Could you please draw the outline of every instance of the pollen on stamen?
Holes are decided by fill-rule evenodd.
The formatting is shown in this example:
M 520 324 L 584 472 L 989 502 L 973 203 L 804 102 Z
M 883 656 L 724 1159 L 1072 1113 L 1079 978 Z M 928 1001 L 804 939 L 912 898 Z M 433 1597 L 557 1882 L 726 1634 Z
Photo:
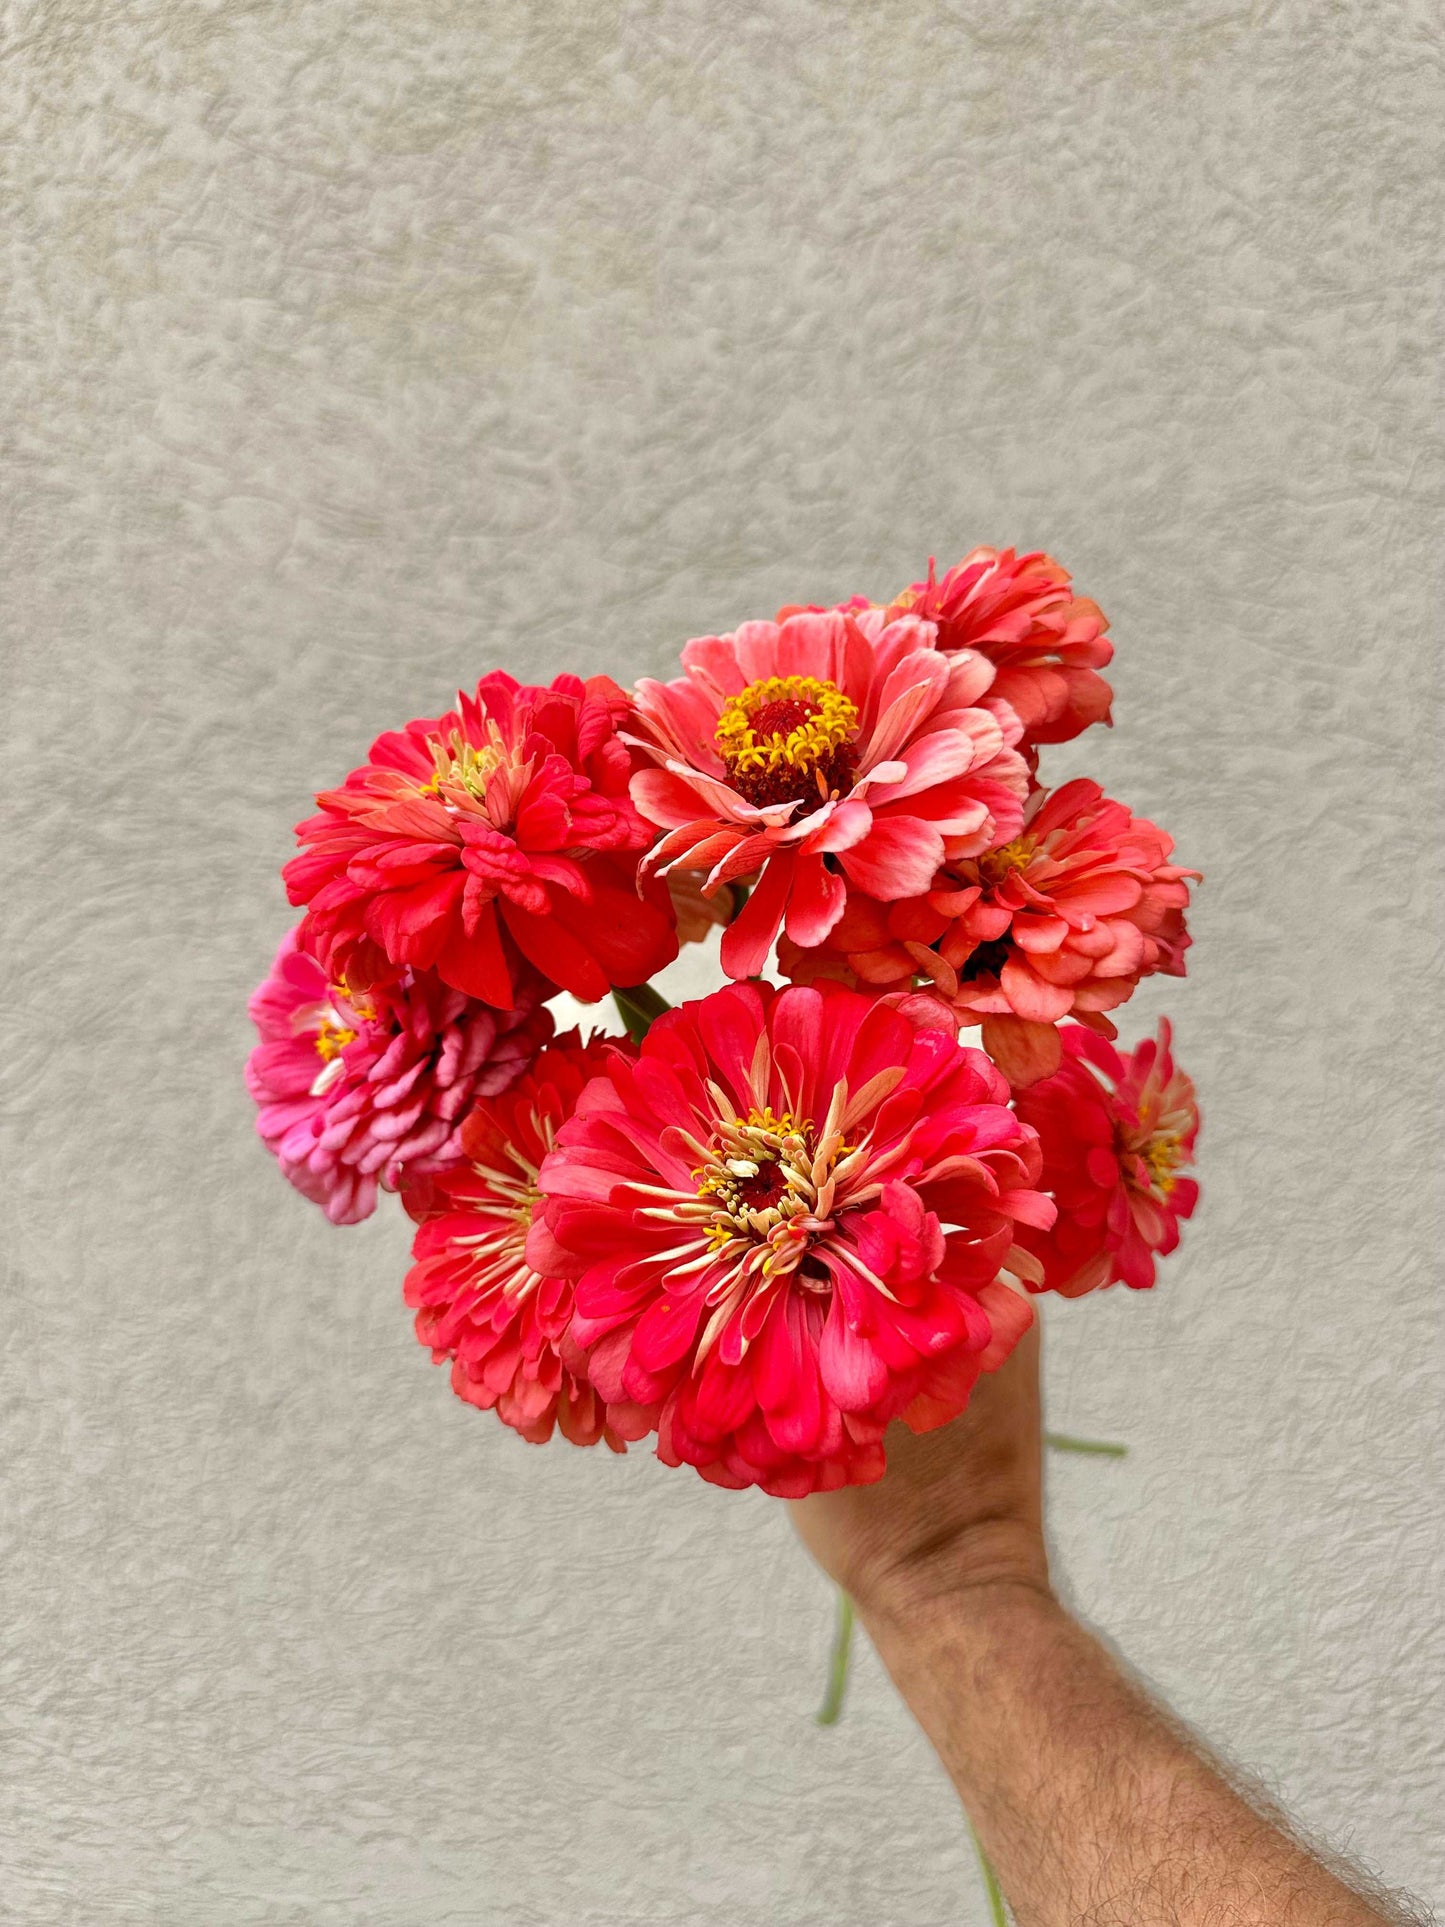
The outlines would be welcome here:
M 856 764 L 857 707 L 834 684 L 811 677 L 766 677 L 724 702 L 714 738 L 732 784 L 747 801 L 760 808 L 782 803 L 823 801 L 850 788 Z
M 315 1039 L 315 1050 L 325 1063 L 330 1063 L 349 1044 L 355 1040 L 357 1032 L 341 1023 L 329 1014 L 322 1018 Z
M 1036 853 L 1036 840 L 1029 835 L 1022 835 L 996 849 L 981 855 L 976 862 L 981 881 L 987 886 L 998 886 L 1008 875 L 1027 868 Z
M 1178 1133 L 1162 1132 L 1151 1137 L 1140 1152 L 1141 1158 L 1149 1173 L 1152 1187 L 1166 1197 L 1172 1192 L 1177 1181 L 1177 1169 L 1182 1161 L 1182 1148 Z

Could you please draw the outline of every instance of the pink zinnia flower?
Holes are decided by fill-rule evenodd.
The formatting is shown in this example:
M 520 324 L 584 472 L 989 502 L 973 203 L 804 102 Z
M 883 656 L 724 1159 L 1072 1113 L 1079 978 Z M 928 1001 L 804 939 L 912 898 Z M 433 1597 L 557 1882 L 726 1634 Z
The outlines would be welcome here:
M 607 677 L 559 676 L 550 687 L 525 686 L 497 671 L 446 715 L 379 736 L 365 765 L 318 799 L 321 811 L 296 827 L 303 849 L 283 871 L 292 903 L 309 905 L 302 940 L 334 978 L 364 989 L 396 977 L 403 969 L 434 970 L 450 986 L 498 1008 L 511 1008 L 523 961 L 585 1002 L 597 1000 L 612 986 L 641 984 L 678 954 L 672 917 L 663 891 L 639 897 L 636 859 L 653 835 L 628 798 L 630 754 L 616 732 L 628 700 Z
M 1157 1035 L 1125 1055 L 1090 1030 L 1069 1026 L 1063 1032 L 1064 1062 L 1057 1074 L 1018 1095 L 1017 1110 L 1040 1134 L 1044 1160 L 1043 1182 L 1058 1202 L 1058 1217 L 1052 1228 L 1022 1227 L 1019 1235 L 1041 1261 L 1044 1277 L 1033 1285 L 1074 1297 L 1118 1281 L 1140 1290 L 1155 1283 L 1156 1258 L 1176 1249 L 1180 1222 L 1192 1214 L 1200 1192 L 1196 1181 L 1179 1173 L 1192 1162 L 1200 1120 L 1193 1083 L 1173 1064 L 1170 1023 L 1162 1019 Z
M 399 982 L 364 995 L 330 983 L 319 963 L 298 947 L 298 931 L 284 938 L 270 974 L 248 1005 L 262 1040 L 248 1057 L 245 1079 L 259 1109 L 256 1128 L 290 1182 L 338 1224 L 359 1222 L 375 1209 L 378 1185 L 395 1191 L 404 1175 L 440 1170 L 460 1156 L 459 1123 L 473 1099 L 503 1090 L 516 1079 L 552 1030 L 551 1013 L 538 1005 L 542 986 L 535 977 L 520 988 L 512 1010 L 500 1013 L 427 975 L 408 974 Z
M 501 1421 L 532 1442 L 547 1442 L 556 1427 L 577 1446 L 605 1441 L 616 1452 L 626 1448 L 595 1390 L 564 1363 L 559 1348 L 573 1312 L 571 1281 L 534 1269 L 526 1256 L 527 1237 L 538 1201 L 537 1172 L 589 1078 L 604 1069 L 611 1055 L 629 1056 L 633 1047 L 620 1041 L 581 1043 L 575 1029 L 548 1045 L 508 1093 L 478 1104 L 462 1127 L 462 1162 L 403 1197 L 421 1223 L 414 1245 L 414 1263 L 405 1281 L 405 1300 L 416 1312 L 416 1334 L 438 1363 L 450 1360 L 452 1389 L 469 1404 L 496 1412 Z
M 794 613 L 780 622 L 751 621 L 728 636 L 693 639 L 682 650 L 686 676 L 668 683 L 643 680 L 635 697 L 646 750 L 658 765 L 632 777 L 632 797 L 642 814 L 667 832 L 646 862 L 661 872 L 676 867 L 706 873 L 708 889 L 756 875 L 756 888 L 722 942 L 723 969 L 734 978 L 759 973 L 781 924 L 799 945 L 819 944 L 841 916 L 849 886 L 884 900 L 920 893 L 946 857 L 977 852 L 1015 832 L 1027 790 L 1027 765 L 1012 747 L 1020 728 L 1008 705 L 979 706 L 994 678 L 990 664 L 969 650 L 945 656 L 935 648 L 933 626 L 909 616 L 887 623 L 881 610 Z
M 998 1278 L 1001 1267 L 1036 1269 L 1014 1243 L 1019 1221 L 1048 1226 L 1053 1209 L 1037 1190 L 1038 1146 L 1008 1107 L 1009 1087 L 985 1056 L 937 1029 L 916 1029 L 899 1010 L 837 986 L 783 989 L 752 983 L 733 985 L 656 1020 L 633 1063 L 615 1057 L 584 1093 L 539 1177 L 545 1205 L 527 1248 L 535 1266 L 577 1279 L 571 1342 L 608 1404 L 641 1407 L 656 1418 L 662 1460 L 693 1465 L 711 1482 L 790 1496 L 882 1476 L 885 1427 L 897 1417 L 921 1432 L 961 1411 L 979 1374 L 1000 1364 L 1030 1321 L 1026 1302 Z
M 931 560 L 927 581 L 916 582 L 890 605 L 889 616 L 909 611 L 938 625 L 939 648 L 977 650 L 998 667 L 992 694 L 1008 702 L 1020 716 L 1027 745 L 1067 742 L 1095 722 L 1110 720 L 1111 686 L 1098 672 L 1112 660 L 1112 645 L 1102 634 L 1108 623 L 1095 603 L 1074 594 L 1069 573 L 1046 554 L 976 548 L 938 581 Z
M 1105 797 L 1097 782 L 1079 778 L 1051 793 L 1038 790 L 1030 800 L 1021 832 L 1002 847 L 946 865 L 924 896 L 888 905 L 853 896 L 823 952 L 805 953 L 785 944 L 781 963 L 799 981 L 822 975 L 841 958 L 860 983 L 892 991 L 923 977 L 964 1024 L 983 1022 L 983 1044 L 1017 1084 L 1051 1074 L 1061 1062 L 1057 1023 L 1069 1015 L 1112 1036 L 1103 1014 L 1129 999 L 1143 976 L 1158 972 L 1183 976 L 1190 871 L 1171 863 L 1173 841 L 1155 825 Z

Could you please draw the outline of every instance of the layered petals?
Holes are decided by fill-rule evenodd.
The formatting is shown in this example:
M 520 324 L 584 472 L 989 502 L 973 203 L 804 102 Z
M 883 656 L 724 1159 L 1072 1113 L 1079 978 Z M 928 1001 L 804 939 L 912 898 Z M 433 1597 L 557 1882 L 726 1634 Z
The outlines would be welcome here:
M 668 683 L 643 680 L 636 693 L 636 734 L 628 739 L 647 764 L 631 778 L 636 810 L 663 833 L 644 865 L 660 874 L 696 872 L 708 894 L 735 882 L 754 882 L 753 898 L 723 944 L 723 968 L 734 978 L 756 974 L 783 924 L 797 943 L 820 944 L 838 921 L 851 888 L 885 901 L 918 893 L 948 859 L 979 853 L 1018 830 L 1028 786 L 1017 715 L 991 694 L 992 667 L 976 652 L 940 653 L 932 623 L 875 610 L 793 612 L 777 622 L 749 622 L 730 635 L 693 639 L 683 650 L 684 677 Z
M 799 982 L 835 974 L 880 992 L 895 992 L 923 980 L 964 1025 L 982 1023 L 984 1045 L 1017 1086 L 1051 1074 L 1061 1063 L 1057 1024 L 1068 1016 L 1112 1036 L 1106 1013 L 1127 1000 L 1145 975 L 1184 975 L 1190 881 L 1199 874 L 1172 863 L 1173 841 L 1160 829 L 1104 796 L 1098 784 L 1080 778 L 1053 792 L 1035 791 L 1018 835 L 999 848 L 945 865 L 918 896 L 892 904 L 855 893 L 822 947 L 809 950 L 784 938 L 779 954 L 785 972 Z
M 1127 1055 L 1090 1030 L 1070 1025 L 1062 1032 L 1063 1062 L 1056 1074 L 1017 1095 L 1018 1113 L 1036 1128 L 1043 1148 L 1043 1182 L 1057 1203 L 1058 1215 L 1051 1227 L 1023 1225 L 1018 1236 L 1039 1261 L 1043 1274 L 1033 1287 L 1075 1297 L 1120 1281 L 1135 1290 L 1154 1285 L 1157 1259 L 1178 1246 L 1180 1222 L 1193 1214 L 1200 1190 L 1196 1180 L 1183 1174 L 1193 1161 L 1200 1121 L 1193 1083 L 1173 1062 L 1171 1028 L 1165 1019 L 1156 1034 Z
M 936 624 L 940 649 L 976 651 L 996 667 L 992 693 L 1010 705 L 1021 719 L 1026 747 L 1070 740 L 1095 722 L 1110 722 L 1112 689 L 1100 672 L 1112 658 L 1112 645 L 1103 634 L 1108 622 L 1094 602 L 1075 595 L 1069 573 L 1047 554 L 976 548 L 939 580 L 931 561 L 927 580 L 914 583 L 891 604 L 889 616 L 909 612 Z
M 552 1030 L 551 1014 L 539 1003 L 544 987 L 534 976 L 519 984 L 512 1008 L 504 1012 L 470 999 L 431 974 L 411 974 L 368 995 L 332 984 L 292 931 L 282 942 L 270 975 L 251 998 L 249 1009 L 261 1037 L 245 1065 L 247 1085 L 257 1105 L 257 1130 L 290 1182 L 338 1224 L 360 1221 L 375 1209 L 377 1191 L 444 1170 L 459 1158 L 461 1123 L 474 1100 L 503 1091 L 515 1082 Z
M 999 1275 L 1006 1268 L 1038 1269 L 1015 1241 L 1019 1225 L 1051 1223 L 1052 1207 L 1036 1188 L 1041 1163 L 1033 1135 L 1008 1108 L 1009 1085 L 982 1052 L 961 1047 L 944 1029 L 914 1026 L 906 1012 L 836 985 L 785 989 L 747 982 L 669 1012 L 654 1023 L 635 1060 L 614 1057 L 584 1092 L 539 1173 L 543 1207 L 527 1248 L 576 1282 L 569 1347 L 606 1403 L 647 1415 L 666 1463 L 691 1465 L 712 1482 L 791 1496 L 882 1476 L 885 1428 L 897 1417 L 921 1431 L 957 1415 L 980 1372 L 997 1366 L 1029 1323 L 1028 1305 Z
M 525 686 L 496 671 L 445 715 L 383 734 L 372 746 L 368 762 L 318 799 L 319 812 L 296 827 L 301 851 L 283 871 L 291 902 L 307 906 L 301 940 L 332 978 L 364 991 L 394 981 L 405 971 L 435 970 L 447 985 L 496 1008 L 511 1009 L 519 983 L 535 970 L 584 1001 L 596 1001 L 614 985 L 641 984 L 677 955 L 675 920 L 666 893 L 655 885 L 639 889 L 636 860 L 653 835 L 627 794 L 632 759 L 617 730 L 628 700 L 607 677 L 560 676 L 549 687 Z
M 478 1103 L 461 1128 L 461 1158 L 439 1177 L 405 1189 L 404 1200 L 420 1222 L 404 1289 L 406 1303 L 416 1311 L 416 1334 L 438 1363 L 449 1363 L 453 1390 L 468 1404 L 490 1411 L 529 1442 L 544 1443 L 557 1431 L 574 1445 L 605 1443 L 614 1451 L 625 1451 L 625 1440 L 594 1388 L 565 1363 L 561 1348 L 572 1315 L 573 1285 L 551 1271 L 544 1240 L 539 1268 L 528 1258 L 528 1240 L 538 1199 L 537 1172 L 588 1079 L 604 1067 L 611 1052 L 626 1056 L 631 1047 L 617 1043 L 583 1045 L 574 1030 L 547 1045 L 508 1093 Z

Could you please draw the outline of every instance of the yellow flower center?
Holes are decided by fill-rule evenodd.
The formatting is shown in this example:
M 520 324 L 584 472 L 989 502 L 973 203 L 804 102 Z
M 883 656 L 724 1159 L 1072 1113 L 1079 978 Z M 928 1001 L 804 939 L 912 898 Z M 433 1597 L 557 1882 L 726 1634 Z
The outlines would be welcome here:
M 856 759 L 853 747 L 859 720 L 858 708 L 833 684 L 810 676 L 769 677 L 753 683 L 724 703 L 716 726 L 715 743 L 737 791 L 758 808 L 780 803 L 825 800 L 850 785 Z
M 475 745 L 463 739 L 459 731 L 453 730 L 448 740 L 432 739 L 431 744 L 435 765 L 433 776 L 423 789 L 423 794 L 440 795 L 448 788 L 457 787 L 479 801 L 485 800 L 488 785 L 507 758 L 506 748 L 493 724 L 494 740 L 484 745 Z
M 1180 1136 L 1174 1132 L 1167 1131 L 1154 1134 L 1146 1142 L 1139 1154 L 1150 1175 L 1151 1187 L 1165 1197 L 1169 1196 L 1177 1182 L 1176 1173 L 1183 1157 Z
M 693 1173 L 709 1243 L 719 1251 L 739 1241 L 769 1248 L 761 1266 L 764 1277 L 796 1269 L 822 1216 L 830 1211 L 835 1167 L 852 1152 L 836 1132 L 820 1144 L 813 1123 L 766 1108 L 720 1123 L 706 1161 Z M 816 1289 L 827 1289 L 826 1281 L 803 1275 L 801 1282 Z
M 988 887 L 997 887 L 1010 874 L 1027 868 L 1035 855 L 1036 843 L 1031 836 L 1021 835 L 998 849 L 981 855 L 977 860 L 977 867 L 981 881 Z
M 323 1015 L 315 1040 L 315 1049 L 324 1062 L 328 1063 L 338 1056 L 345 1046 L 354 1041 L 358 1032 L 345 1026 L 332 1014 Z

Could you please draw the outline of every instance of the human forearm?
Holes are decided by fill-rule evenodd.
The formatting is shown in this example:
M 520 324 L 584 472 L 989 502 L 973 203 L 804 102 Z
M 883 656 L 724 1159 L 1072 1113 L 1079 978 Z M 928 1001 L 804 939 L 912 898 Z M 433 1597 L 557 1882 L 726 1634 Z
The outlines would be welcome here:
M 1231 1787 L 1216 1765 L 1121 1671 L 1102 1646 L 1035 1583 L 1006 1580 L 929 1586 L 902 1579 L 878 1598 L 860 1602 L 863 1619 L 896 1683 L 941 1757 L 998 1873 L 1020 1927 L 1355 1927 L 1393 1918 L 1362 1899 Z

